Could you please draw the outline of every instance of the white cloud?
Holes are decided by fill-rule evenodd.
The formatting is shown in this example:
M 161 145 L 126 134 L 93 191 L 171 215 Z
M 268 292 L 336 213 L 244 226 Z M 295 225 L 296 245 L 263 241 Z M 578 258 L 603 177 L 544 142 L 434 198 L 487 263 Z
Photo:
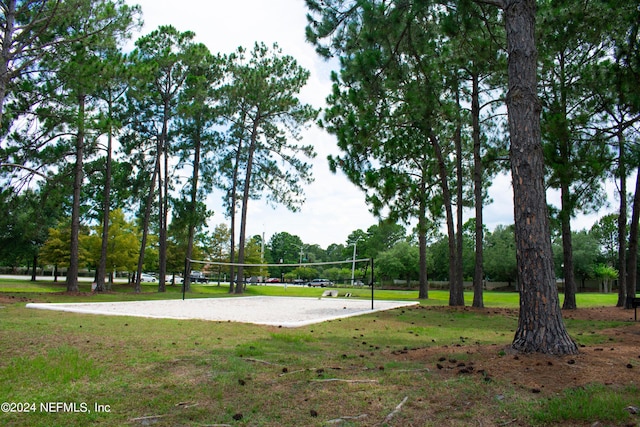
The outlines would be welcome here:
M 483 212 L 484 223 L 489 230 L 493 230 L 498 225 L 508 225 L 513 223 L 514 214 L 513 193 L 510 175 L 500 174 L 495 177 L 492 181 L 492 185 L 488 188 L 488 193 L 492 203 L 484 207 Z M 475 212 L 470 215 L 475 217 Z

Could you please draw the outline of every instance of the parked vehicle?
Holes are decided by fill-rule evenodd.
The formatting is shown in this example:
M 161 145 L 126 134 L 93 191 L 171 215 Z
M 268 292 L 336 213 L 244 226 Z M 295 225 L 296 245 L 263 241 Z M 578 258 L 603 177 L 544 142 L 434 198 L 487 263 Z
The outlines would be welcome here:
M 208 282 L 208 278 L 202 272 L 194 270 L 192 270 L 190 274 L 190 282 L 193 283 L 206 283 Z
M 334 285 L 335 284 L 327 279 L 314 279 L 306 284 L 308 285 L 306 286 L 313 287 L 329 287 Z
M 146 273 L 141 273 L 140 278 L 140 282 L 148 282 L 153 283 L 157 282 L 157 278 L 154 276 L 150 274 Z

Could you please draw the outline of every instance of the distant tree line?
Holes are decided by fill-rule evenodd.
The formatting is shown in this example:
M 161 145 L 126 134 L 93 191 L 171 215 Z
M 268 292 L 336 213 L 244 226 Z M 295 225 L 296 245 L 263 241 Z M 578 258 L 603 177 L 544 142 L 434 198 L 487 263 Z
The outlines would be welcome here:
M 246 267 L 243 274 L 246 280 L 264 281 L 270 278 L 290 282 L 299 279 L 307 281 L 317 278 L 326 278 L 338 284 L 350 284 L 352 273 L 356 281 L 369 285 L 371 278 L 370 264 L 359 261 L 354 273 L 351 263 L 355 254 L 356 259 L 374 259 L 374 278 L 376 286 L 394 284 L 412 289 L 419 280 L 420 258 L 417 237 L 398 224 L 383 222 L 363 230 L 354 230 L 344 243 L 335 243 L 323 248 L 316 244 L 304 243 L 300 237 L 283 231 L 276 233 L 264 242 L 262 236 L 256 235 L 247 240 L 245 251 L 247 264 L 265 264 L 265 267 Z M 603 216 L 590 230 L 573 232 L 575 271 L 579 290 L 585 288 L 585 282 L 596 279 L 603 285 L 601 290 L 610 292 L 618 281 L 618 270 L 614 267 L 617 259 L 617 214 Z M 108 241 L 107 276 L 107 289 L 111 286 L 116 273 L 134 278 L 131 273 L 136 271 L 141 237 L 140 231 L 133 221 L 127 221 L 120 209 L 111 212 Z M 514 225 L 500 225 L 484 232 L 484 282 L 506 282 L 511 289 L 518 288 L 514 229 Z M 228 225 L 223 223 L 215 226 L 213 232 L 204 232 L 196 234 L 192 251 L 193 259 L 205 262 L 197 267 L 212 281 L 228 281 L 230 276 L 227 269 L 221 264 L 230 262 L 230 234 Z M 48 267 L 56 277 L 67 271 L 69 260 L 69 224 L 63 222 L 56 228 L 52 228 L 39 252 L 41 268 Z M 449 261 L 446 235 L 435 234 L 427 246 L 427 269 L 429 281 L 448 281 Z M 89 273 L 97 271 L 101 250 L 101 225 L 81 228 L 79 239 L 80 266 Z M 176 284 L 176 277 L 184 275 L 184 256 L 187 239 L 172 228 L 169 233 L 167 256 L 168 282 Z M 475 220 L 471 219 L 464 224 L 462 269 L 464 281 L 472 281 L 474 270 Z M 0 264 L 11 267 L 26 267 L 32 271 L 31 260 L 20 255 L 28 252 L 28 247 L 24 248 L 14 245 L 11 252 L 4 251 Z M 154 273 L 158 272 L 158 238 L 152 233 L 146 253 L 143 271 Z M 553 245 L 556 278 L 564 282 L 562 263 L 562 244 L 559 230 L 553 233 Z M 276 264 L 288 264 L 282 268 Z

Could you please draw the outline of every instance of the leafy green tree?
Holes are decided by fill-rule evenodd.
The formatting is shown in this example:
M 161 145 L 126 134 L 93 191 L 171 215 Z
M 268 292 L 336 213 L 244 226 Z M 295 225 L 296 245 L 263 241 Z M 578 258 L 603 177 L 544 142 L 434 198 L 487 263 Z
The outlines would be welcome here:
M 139 234 L 137 229 L 133 223 L 126 221 L 123 211 L 119 208 L 111 212 L 107 241 L 108 243 L 106 263 L 109 279 L 109 287 L 113 284 L 114 272 L 123 271 L 129 272 L 134 271 L 137 264 L 139 245 Z M 94 228 L 94 233 L 88 236 L 85 245 L 87 247 L 88 261 L 95 266 L 99 263 L 102 256 L 102 235 L 103 229 L 101 225 Z
M 604 26 L 599 25 L 603 15 L 599 2 L 588 2 L 576 1 L 569 5 L 565 1 L 562 5 L 549 1 L 540 2 L 540 48 L 542 52 L 541 84 L 543 108 L 542 119 L 542 135 L 546 164 L 549 170 L 548 185 L 561 191 L 561 207 L 559 213 L 563 245 L 564 309 L 577 309 L 575 295 L 577 288 L 574 276 L 575 272 L 572 250 L 571 218 L 579 211 L 588 211 L 599 208 L 603 201 L 602 181 L 611 161 L 608 148 L 604 139 L 592 131 L 596 105 L 593 101 L 592 87 L 600 82 L 591 82 L 589 70 L 609 54 L 605 39 Z
M 230 253 L 229 249 L 230 235 L 228 224 L 222 223 L 215 226 L 213 230 L 204 234 L 202 250 L 206 260 L 214 261 L 219 263 L 230 262 Z M 219 284 L 220 277 L 222 276 L 222 266 L 218 263 L 214 268 L 217 274 Z
M 204 257 L 204 247 L 207 241 L 203 222 L 194 223 L 194 218 L 206 218 L 212 215 L 204 202 L 199 201 L 194 205 L 187 199 L 179 198 L 181 199 L 173 199 L 173 218 L 168 230 L 167 253 L 167 273 L 184 272 L 185 278 L 190 275 L 191 266 L 187 259 L 193 259 L 202 260 Z M 192 242 L 189 237 L 190 233 L 193 233 Z M 183 286 L 185 286 L 187 280 L 183 280 Z M 188 245 L 191 245 L 191 251 L 189 251 Z M 190 229 L 193 224 L 193 230 Z M 185 254 L 189 254 L 188 258 Z
M 619 272 L 619 277 L 628 277 L 627 272 L 627 250 L 628 222 L 628 200 L 627 180 L 629 173 L 629 159 L 630 155 L 628 147 L 629 141 L 633 141 L 633 135 L 631 122 L 636 120 L 628 120 L 629 111 L 621 105 L 616 105 L 616 103 L 605 103 L 606 107 L 604 108 L 611 120 L 615 122 L 615 129 L 613 138 L 617 151 L 616 168 L 614 174 L 618 182 L 618 192 L 619 202 L 617 230 L 617 239 L 618 243 L 617 250 L 618 257 L 617 264 Z M 618 286 L 618 299 L 617 306 L 622 307 L 626 305 L 627 286 Z M 618 95 L 617 98 L 623 100 L 625 95 L 620 93 L 621 89 L 619 84 L 617 84 Z
M 257 265 L 264 263 L 261 250 L 262 246 L 260 236 L 255 236 L 248 241 L 244 251 L 245 255 L 245 263 Z M 247 278 L 257 276 L 265 277 L 267 273 L 266 267 L 250 266 L 252 267 L 247 267 L 242 270 L 244 276 L 239 276 L 239 277 Z
M 40 250 L 40 256 L 43 262 L 54 266 L 56 280 L 57 282 L 57 272 L 59 267 L 68 269 L 71 263 L 71 237 L 72 239 L 70 218 L 65 218 L 54 228 L 49 229 L 48 237 Z M 92 260 L 88 251 L 89 245 L 85 242 L 89 235 L 88 230 L 84 228 L 78 235 L 79 244 L 77 261 L 79 265 L 83 265 L 87 260 Z
M 407 240 L 406 228 L 400 224 L 394 223 L 390 221 L 382 221 L 377 224 L 370 226 L 367 230 L 364 240 L 357 243 L 361 248 L 361 254 L 366 257 L 371 258 L 375 258 L 378 253 L 389 250 L 399 242 Z
M 601 292 L 607 293 L 611 290 L 609 286 L 611 281 L 618 279 L 618 274 L 617 270 L 613 267 L 600 264 L 600 265 L 595 266 L 594 271 L 595 276 L 603 281 L 601 287 Z
M 522 285 L 519 323 L 512 346 L 516 351 L 561 354 L 577 354 L 577 346 L 570 338 L 562 321 L 555 280 L 544 179 L 544 166 L 540 130 L 540 103 L 537 97 L 537 52 L 535 32 L 536 0 L 477 0 L 477 3 L 494 5 L 501 10 L 504 22 L 507 45 L 508 95 L 506 99 L 511 146 L 510 157 L 514 191 L 516 248 L 518 268 L 518 282 Z M 319 45 L 317 51 L 326 55 L 343 47 L 343 42 L 356 34 L 374 9 L 398 6 L 394 10 L 410 8 L 415 4 L 403 2 L 359 2 L 355 4 L 340 0 L 306 0 L 307 5 L 314 14 L 309 17 L 310 27 L 307 32 L 308 38 Z M 399 52 L 400 46 L 386 43 L 388 34 L 409 33 L 409 26 L 424 27 L 419 42 L 440 46 L 437 35 L 429 32 L 431 28 L 428 13 L 420 14 L 415 21 L 411 15 L 400 13 L 400 30 L 395 20 L 378 20 L 385 22 L 385 31 L 381 34 L 368 34 L 351 45 L 378 43 L 378 50 L 390 47 L 392 52 Z M 438 161 L 443 199 L 448 200 L 445 158 L 436 129 L 443 120 L 426 121 L 425 117 L 439 110 L 433 102 L 442 98 L 429 96 L 424 91 L 413 87 L 414 98 L 420 98 L 421 102 L 416 103 L 416 112 L 422 112 L 428 138 Z M 379 63 L 375 55 L 361 59 L 362 68 L 369 71 L 369 79 L 356 79 L 350 86 L 368 85 L 386 69 L 386 62 Z M 450 244 L 452 277 L 458 273 L 455 267 L 456 253 L 452 214 L 447 207 L 446 218 Z M 416 50 L 409 50 L 404 63 L 408 63 L 415 58 L 416 65 L 422 67 L 434 64 L 433 58 L 441 55 L 415 55 Z M 422 77 L 433 76 L 424 87 L 438 94 L 436 73 L 423 73 Z M 462 295 L 456 286 L 451 286 L 450 303 L 456 304 Z M 317 43 L 320 38 L 329 38 L 328 46 Z M 431 6 L 431 2 L 421 2 L 417 7 L 425 8 Z M 443 7 L 439 4 L 433 9 L 441 11 Z M 451 1 L 445 4 L 455 6 L 458 2 Z
M 342 261 L 345 259 L 344 254 L 347 248 L 343 244 L 333 243 L 328 246 L 325 252 L 327 257 L 326 261 Z
M 238 118 L 238 125 L 232 124 L 230 131 L 226 133 L 223 142 L 223 146 L 228 146 L 229 150 L 221 155 L 219 163 L 218 169 L 222 176 L 217 185 L 225 192 L 225 198 L 223 202 L 226 209 L 226 213 L 230 220 L 230 230 L 229 234 L 230 238 L 229 248 L 230 259 L 236 259 L 236 247 L 235 243 L 236 229 L 236 217 L 238 201 L 238 194 L 241 184 L 239 176 L 241 171 L 241 164 L 244 159 L 244 147 L 246 142 L 244 133 L 244 129 L 241 125 L 246 119 L 248 112 L 244 105 L 240 105 L 241 111 Z M 229 278 L 235 277 L 235 266 L 230 264 L 229 271 Z M 233 280 L 231 278 L 229 292 L 234 293 Z M 229 119 L 236 113 L 231 110 L 230 115 Z M 251 197 L 257 197 L 254 192 Z
M 514 226 L 512 225 L 508 226 L 498 225 L 492 232 L 488 232 L 485 238 L 485 267 L 484 269 L 488 279 L 492 281 L 504 281 L 510 284 L 517 282 L 517 267 L 515 241 Z
M 172 120 L 176 118 L 178 100 L 192 66 L 198 57 L 192 58 L 194 33 L 190 31 L 180 32 L 173 26 L 160 26 L 158 29 L 136 40 L 136 48 L 131 57 L 137 65 L 137 84 L 134 90 L 138 92 L 132 97 L 138 110 L 136 128 L 138 132 L 152 136 L 155 142 L 154 171 L 150 186 L 154 187 L 156 178 L 162 184 L 158 186 L 159 263 L 159 291 L 164 292 L 167 263 L 167 237 L 169 210 L 169 195 L 171 178 L 170 173 L 169 160 L 173 153 L 172 139 L 169 132 Z M 144 249 L 141 249 L 141 260 L 144 256 Z M 151 200 L 147 200 L 147 207 L 151 206 Z M 141 276 L 139 269 L 137 277 Z M 150 196 L 154 194 L 152 189 Z
M 408 288 L 412 280 L 417 280 L 419 276 L 419 249 L 407 242 L 400 242 L 388 251 L 379 254 L 375 262 L 376 276 L 387 280 L 396 278 L 405 280 Z
M 302 185 L 311 181 L 311 166 L 301 158 L 316 156 L 312 145 L 297 145 L 301 129 L 316 117 L 317 113 L 311 106 L 301 103 L 297 96 L 309 78 L 309 72 L 298 65 L 293 56 L 281 55 L 281 51 L 276 44 L 270 50 L 265 44 L 256 44 L 247 59 L 245 49 L 241 48 L 230 57 L 226 67 L 229 84 L 220 91 L 223 112 L 230 124 L 229 131 L 239 143 L 235 147 L 237 155 L 234 170 L 241 166 L 245 177 L 239 181 L 242 189 L 238 193 L 242 202 L 239 237 L 238 262 L 242 264 L 245 259 L 245 248 L 248 205 L 250 196 L 267 189 L 267 200 L 281 204 L 294 211 L 303 202 Z M 238 278 L 243 276 L 243 266 L 238 266 Z M 235 293 L 243 293 L 243 288 L 235 288 Z M 233 179 L 235 186 L 238 177 L 235 173 Z M 231 217 L 235 215 L 235 209 L 230 210 Z M 229 196 L 235 201 L 236 192 Z
M 196 208 L 212 190 L 215 173 L 214 164 L 209 158 L 216 152 L 216 133 L 211 130 L 218 120 L 213 105 L 215 105 L 215 91 L 217 84 L 221 77 L 220 59 L 213 56 L 203 44 L 198 44 L 190 47 L 188 55 L 193 64 L 190 68 L 178 106 L 179 120 L 176 131 L 180 134 L 177 148 L 181 158 L 181 164 L 188 163 L 192 170 L 192 175 L 183 190 L 189 197 L 188 209 L 182 213 L 188 220 L 186 259 L 192 259 L 194 240 L 197 228 L 206 223 L 207 216 L 199 216 L 195 214 L 209 211 Z M 183 286 L 189 291 L 190 279 L 190 263 L 187 261 L 187 270 L 185 274 Z
M 334 88 L 329 100 L 330 108 L 325 116 L 325 127 L 338 137 L 338 144 L 345 156 L 329 159 L 332 170 L 340 167 L 354 184 L 367 191 L 367 200 L 376 216 L 387 209 L 390 221 L 417 219 L 418 238 L 423 260 L 420 281 L 420 298 L 427 298 L 426 263 L 426 237 L 430 220 L 436 222 L 445 214 L 450 254 L 450 305 L 464 305 L 453 212 L 453 196 L 450 188 L 451 158 L 456 159 L 457 170 L 461 175 L 461 158 L 449 141 L 455 141 L 459 148 L 461 142 L 458 104 L 446 87 L 448 44 L 437 24 L 439 13 L 429 2 L 415 3 L 366 1 L 354 7 L 342 1 L 321 2 L 307 1 L 307 5 L 320 20 L 311 18 L 306 37 L 325 55 L 340 54 L 341 72 L 333 75 Z M 327 46 L 323 45 L 323 39 L 331 39 Z
M 298 263 L 299 259 L 300 248 L 303 246 L 302 240 L 297 236 L 292 235 L 286 232 L 281 232 L 273 234 L 267 245 L 272 259 L 272 263 L 277 264 L 293 264 Z M 290 271 L 291 267 L 270 267 L 269 272 L 271 277 L 280 277 L 285 273 Z
M 311 267 L 302 266 L 300 267 L 293 268 L 292 275 L 294 278 L 301 279 L 305 281 L 309 281 L 314 279 L 318 277 L 318 270 Z
M 205 240 L 203 249 L 208 259 L 215 260 L 221 262 L 229 260 L 229 243 L 230 239 L 229 232 L 229 226 L 225 223 L 220 223 L 214 227 L 213 231 L 208 234 Z
M 35 280 L 40 248 L 48 238 L 49 229 L 57 223 L 57 218 L 61 214 L 58 194 L 45 184 L 36 191 L 28 190 L 17 194 L 10 188 L 6 189 L 0 193 L 0 209 L 0 263 L 12 267 L 28 264 L 32 264 L 32 280 Z
M 484 8 L 471 1 L 460 1 L 444 18 L 443 27 L 445 32 L 452 40 L 452 60 L 455 65 L 454 71 L 465 84 L 464 90 L 470 97 L 471 138 L 473 143 L 473 189 L 475 216 L 475 261 L 471 264 L 467 263 L 468 246 L 460 243 L 460 238 L 464 238 L 459 226 L 458 231 L 459 246 L 457 252 L 463 251 L 462 268 L 473 264 L 473 286 L 474 292 L 473 307 L 484 307 L 483 296 L 483 245 L 484 241 L 483 208 L 485 196 L 485 182 L 500 164 L 492 161 L 496 154 L 490 154 L 497 149 L 488 145 L 489 140 L 485 134 L 484 128 L 488 128 L 494 124 L 494 119 L 489 115 L 483 115 L 483 111 L 489 108 L 493 110 L 500 99 L 495 99 L 500 87 L 504 87 L 505 76 L 503 63 L 505 59 L 500 45 L 504 43 L 504 35 L 500 28 L 497 10 Z M 462 204 L 462 184 L 458 182 L 458 201 Z M 459 181 L 462 168 L 458 167 Z M 458 209 L 458 222 L 462 211 Z
M 48 53 L 43 57 L 41 67 L 52 70 L 52 73 L 43 73 L 43 77 L 50 77 L 51 82 L 42 85 L 44 94 L 55 100 L 50 106 L 42 106 L 57 111 L 50 123 L 52 130 L 62 128 L 68 134 L 72 135 L 70 145 L 74 164 L 73 171 L 71 225 L 71 247 L 69 268 L 67 274 L 67 291 L 78 291 L 77 279 L 79 264 L 80 201 L 84 175 L 84 165 L 85 157 L 90 155 L 95 148 L 96 135 L 90 127 L 93 110 L 93 102 L 101 81 L 100 71 L 105 65 L 100 59 L 100 53 L 108 49 L 116 49 L 128 36 L 134 21 L 134 10 L 128 7 L 123 0 L 110 1 L 106 0 L 87 0 L 79 4 L 64 29 L 60 28 L 72 42 Z M 52 134 L 49 138 L 56 139 L 58 135 Z
M 114 140 L 123 126 L 125 97 L 130 81 L 130 69 L 124 55 L 111 47 L 101 54 L 103 65 L 101 69 L 102 84 L 98 91 L 99 108 L 100 126 L 107 139 L 106 144 L 103 148 L 105 153 L 103 162 L 96 162 L 103 165 L 101 176 L 101 191 L 97 189 L 88 193 L 102 199 L 99 219 L 102 223 L 101 253 L 96 272 L 96 293 L 104 290 L 107 267 L 110 215 L 112 208 L 112 188 L 115 189 L 115 206 L 120 208 L 124 207 L 123 199 L 129 195 L 130 184 L 121 182 L 122 178 L 128 179 L 131 170 L 128 163 L 114 163 Z M 126 175 L 121 174 L 126 170 Z M 95 175 L 90 174 L 90 179 Z M 116 173 L 114 178 L 114 168 Z M 122 193 L 127 193 L 123 197 Z
M 619 215 L 615 214 L 610 214 L 602 217 L 591 227 L 590 234 L 598 242 L 599 246 L 598 252 L 602 253 L 607 264 L 612 266 L 617 264 L 618 259 L 619 237 L 618 222 Z M 624 236 L 624 240 L 626 240 L 626 236 Z
M 475 263 L 477 259 L 475 256 L 475 246 L 476 238 L 475 234 L 477 231 L 476 222 L 475 218 L 471 218 L 463 224 L 462 231 L 462 241 L 461 245 L 462 249 L 462 269 L 464 280 L 471 280 L 477 270 L 475 268 Z M 482 300 L 482 295 L 476 295 L 477 290 L 474 288 L 474 293 L 481 302 Z M 483 226 L 482 234 L 484 239 L 485 230 Z
M 593 232 L 588 232 L 583 230 L 578 232 L 573 232 L 572 240 L 574 265 L 576 277 L 580 280 L 583 288 L 586 280 L 594 277 L 594 266 L 603 259 L 603 253 L 602 248 L 599 243 Z M 561 264 L 562 257 L 556 259 L 556 269 L 560 272 L 558 268 Z
M 429 270 L 431 280 L 444 281 L 448 281 L 450 272 L 449 257 L 449 243 L 447 237 L 441 234 L 440 233 L 428 247 L 428 252 L 433 260 L 433 264 Z
M 10 136 L 12 147 L 2 154 L 0 162 L 21 163 L 30 174 L 37 174 L 72 190 L 72 254 L 66 283 L 69 290 L 77 290 L 77 256 L 81 213 L 80 197 L 83 180 L 85 159 L 92 155 L 95 142 L 94 123 L 92 119 L 95 96 L 100 80 L 99 75 L 104 69 L 98 58 L 100 51 L 109 48 L 116 49 L 129 32 L 139 8 L 126 6 L 123 1 L 91 0 L 79 0 L 66 2 L 46 1 L 3 2 L 2 6 L 8 12 L 2 21 L 4 27 L 1 86 L 3 90 L 19 81 L 20 90 L 10 93 L 15 105 L 12 115 L 23 114 Z M 68 176 L 73 177 L 70 184 Z
M 321 245 L 316 244 L 306 245 L 306 254 L 307 262 L 322 262 L 326 261 L 326 251 L 319 246 Z
M 58 52 L 85 39 L 101 37 L 107 32 L 114 21 L 103 21 L 101 25 L 91 28 L 87 27 L 87 31 L 80 33 L 69 33 L 64 29 L 77 25 L 78 18 L 86 19 L 88 17 L 79 15 L 86 11 L 87 0 L 2 0 L 0 4 L 0 31 L 2 35 L 2 46 L 0 60 L 0 141 L 10 127 L 10 120 L 27 113 L 34 100 L 28 98 L 32 94 L 34 71 L 42 71 L 40 64 L 45 57 L 53 52 Z M 15 102 L 8 121 L 4 115 L 7 98 Z M 135 5 L 131 10 L 138 9 Z
M 601 2 L 607 8 L 602 16 L 611 17 L 601 24 L 606 27 L 612 43 L 611 54 L 594 69 L 594 77 L 595 85 L 591 88 L 600 103 L 602 124 L 598 128 L 609 136 L 613 149 L 617 152 L 616 167 L 613 173 L 618 182 L 619 207 L 618 212 L 618 263 L 619 277 L 626 278 L 626 286 L 619 286 L 617 306 L 631 308 L 629 297 L 635 294 L 635 271 L 637 263 L 628 258 L 637 257 L 637 250 L 631 250 L 631 243 L 637 240 L 630 233 L 628 222 L 628 200 L 627 179 L 638 165 L 638 157 L 633 154 L 640 115 L 640 91 L 637 83 L 640 76 L 640 52 L 638 40 L 638 20 L 640 16 L 637 1 L 617 2 Z M 627 240 L 630 244 L 627 252 Z M 636 224 L 631 220 L 631 227 Z M 626 271 L 629 267 L 634 271 Z
M 70 226 L 59 227 L 50 229 L 48 238 L 44 243 L 40 251 L 40 257 L 43 262 L 54 266 L 54 271 L 55 281 L 57 281 L 57 276 L 58 268 L 64 268 L 68 267 L 69 263 L 70 254 L 69 250 L 70 246 Z

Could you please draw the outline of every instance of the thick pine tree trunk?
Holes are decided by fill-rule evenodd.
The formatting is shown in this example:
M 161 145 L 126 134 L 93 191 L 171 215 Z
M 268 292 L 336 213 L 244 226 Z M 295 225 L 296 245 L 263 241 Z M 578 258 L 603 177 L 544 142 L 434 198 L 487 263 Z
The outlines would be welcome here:
M 159 230 L 158 255 L 159 267 L 158 292 L 166 292 L 167 260 L 168 221 L 169 179 L 169 168 L 168 159 L 169 153 L 168 128 L 170 117 L 170 108 L 168 99 L 165 98 L 163 110 L 163 121 L 161 134 L 158 145 L 158 156 L 163 159 L 164 166 L 159 168 L 158 179 L 159 183 L 158 190 Z
M 67 273 L 66 283 L 68 292 L 78 292 L 79 251 L 80 213 L 80 204 L 81 192 L 83 177 L 84 137 L 85 103 L 86 97 L 82 94 L 78 96 L 78 127 L 76 139 L 76 164 L 74 170 L 73 197 L 71 221 L 71 233 L 70 256 L 69 267 Z
M 483 266 L 483 241 L 484 237 L 483 220 L 483 168 L 481 154 L 480 121 L 479 80 L 478 75 L 473 75 L 472 86 L 472 124 L 474 165 L 473 172 L 475 211 L 476 222 L 475 227 L 475 260 L 473 282 L 474 295 L 472 306 L 478 308 L 484 308 L 483 295 L 483 281 L 484 277 Z
M 633 205 L 629 239 L 629 252 L 627 269 L 626 292 L 627 296 L 626 301 L 625 308 L 629 309 L 632 308 L 632 298 L 635 297 L 637 286 L 637 270 L 638 248 L 640 214 L 640 171 L 637 171 L 636 185 Z M 621 283 L 625 283 L 623 280 Z
M 6 4 L 6 14 L 4 21 L 2 38 L 3 42 L 0 48 L 0 134 L 4 134 L 6 130 L 2 129 L 3 110 L 7 94 L 9 81 L 11 77 L 9 75 L 9 66 L 11 59 L 11 55 L 12 41 L 14 37 L 16 14 L 16 0 L 9 0 Z
M 515 350 L 528 353 L 535 352 L 558 355 L 578 353 L 577 347 L 566 331 L 560 308 L 554 271 L 544 179 L 544 168 L 540 129 L 540 116 L 541 108 L 537 95 L 537 54 L 535 42 L 535 24 L 536 0 L 506 0 L 503 5 L 507 39 L 509 87 L 507 98 L 508 116 L 511 142 L 510 153 L 514 194 L 514 211 L 518 275 L 520 286 L 520 307 L 519 322 L 512 346 Z
M 457 242 L 454 223 L 454 218 L 452 206 L 452 197 L 448 180 L 449 180 L 445 159 L 441 145 L 433 130 L 429 129 L 428 138 L 437 160 L 437 167 L 442 194 L 443 204 L 445 209 L 448 241 L 449 269 L 449 306 L 464 306 L 464 299 L 462 277 L 458 269 L 462 268 L 457 249 Z
M 186 256 L 187 260 L 191 259 L 193 253 L 193 249 L 195 236 L 195 219 L 194 215 L 196 211 L 197 207 L 199 176 L 200 163 L 202 140 L 201 142 L 200 119 L 197 117 L 197 131 L 194 136 L 194 156 L 191 195 L 191 211 L 188 229 L 188 238 Z M 185 264 L 189 267 L 186 268 L 183 286 L 185 291 L 190 291 L 190 276 L 191 268 L 190 261 Z
M 141 276 L 143 268 L 147 240 L 148 236 L 151 214 L 151 208 L 152 208 L 155 190 L 156 179 L 159 173 L 160 166 L 159 165 L 159 158 L 156 158 L 155 164 L 151 180 L 149 191 L 146 202 L 143 220 L 141 246 L 136 273 L 135 280 L 134 290 L 137 294 L 141 292 Z
M 258 111 L 257 117 L 252 125 L 251 138 L 248 153 L 247 165 L 246 169 L 242 202 L 241 218 L 238 249 L 238 264 L 242 264 L 244 263 L 246 239 L 246 226 L 248 210 L 248 203 L 249 199 L 254 155 L 256 147 L 260 115 Z M 238 279 L 235 290 L 235 294 L 242 294 L 244 291 L 244 267 L 239 265 L 237 269 Z
M 235 237 L 236 221 L 235 219 L 237 208 L 238 177 L 244 138 L 243 140 L 244 131 L 239 135 L 239 139 L 235 156 L 235 162 L 233 166 L 232 183 L 229 206 L 230 226 L 230 262 L 229 281 L 230 285 L 229 289 L 229 293 L 235 293 L 234 283 L 236 272 L 234 264 L 236 259 L 235 252 Z M 244 123 L 246 122 L 247 112 L 243 110 L 240 122 L 242 125 L 242 129 L 244 129 Z
M 229 293 L 234 293 L 235 288 L 234 287 L 236 270 L 233 264 L 235 261 L 235 232 L 236 224 L 235 226 L 236 202 L 236 187 L 235 180 L 234 178 L 233 190 L 232 188 L 230 199 L 230 254 L 229 281 L 230 285 L 229 289 Z
M 38 256 L 37 252 L 33 254 L 33 267 L 32 272 L 31 281 L 35 282 L 37 279 L 38 258 Z
M 569 200 L 570 196 L 568 183 L 561 183 L 561 196 L 562 202 L 561 221 L 563 254 L 564 298 L 563 309 L 577 309 L 576 297 L 577 287 L 575 279 L 573 258 L 570 213 L 571 209 Z
M 107 265 L 109 231 L 110 215 L 110 195 L 111 187 L 112 165 L 112 153 L 113 137 L 110 125 L 108 133 L 107 146 L 107 153 L 105 169 L 105 184 L 103 192 L 103 219 L 102 230 L 101 253 L 97 271 L 96 272 L 96 292 L 101 292 L 105 291 L 105 280 Z
M 626 169 L 625 146 L 625 140 L 623 131 L 619 128 L 618 132 L 619 152 L 619 164 L 618 168 L 620 204 L 618 220 L 618 267 L 619 271 L 618 278 L 618 296 L 617 307 L 624 307 L 626 303 L 627 291 L 626 281 L 627 277 L 627 257 L 626 250 L 627 246 L 626 242 L 627 234 L 627 200 Z
M 421 197 L 419 204 L 419 210 L 420 210 L 418 222 L 419 257 L 419 299 L 429 299 L 428 290 L 427 261 L 426 234 L 426 201 L 424 197 Z M 426 195 L 426 190 L 424 182 L 422 184 L 422 194 Z
M 456 239 L 452 206 L 451 194 L 448 183 L 448 176 L 443 153 L 440 145 L 436 136 L 432 134 L 429 139 L 434 151 L 437 161 L 443 200 L 445 208 L 446 216 L 448 243 L 449 265 L 449 286 L 450 290 L 449 303 L 450 306 L 464 306 L 464 296 L 461 282 L 458 282 L 458 257 L 456 247 Z
M 457 121 L 454 138 L 456 157 L 456 252 L 456 262 L 455 281 L 458 294 L 456 298 L 457 305 L 464 305 L 464 288 L 463 283 L 464 279 L 463 270 L 463 212 L 464 206 L 463 183 L 462 146 L 462 118 L 460 112 L 462 108 L 460 104 L 460 95 L 459 82 L 456 77 L 455 87 L 457 111 L 456 121 Z

